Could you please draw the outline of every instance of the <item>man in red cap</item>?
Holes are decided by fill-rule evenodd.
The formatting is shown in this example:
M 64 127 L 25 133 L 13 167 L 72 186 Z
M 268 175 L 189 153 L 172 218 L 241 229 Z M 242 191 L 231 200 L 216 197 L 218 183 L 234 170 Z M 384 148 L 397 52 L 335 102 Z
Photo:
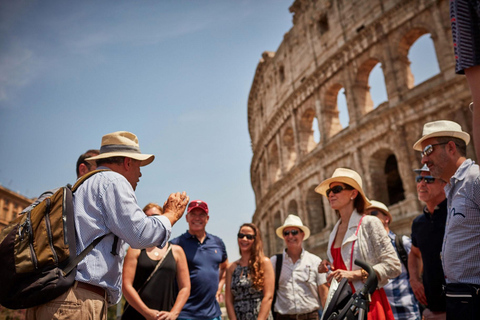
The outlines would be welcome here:
M 188 231 L 171 241 L 174 244 L 180 245 L 184 250 L 188 261 L 191 283 L 191 292 L 188 300 L 177 319 L 197 319 L 208 320 L 212 319 L 221 320 L 221 311 L 217 300 L 225 281 L 225 273 L 228 263 L 226 248 L 224 242 L 218 237 L 206 232 L 205 228 L 209 219 L 209 211 L 207 203 L 201 200 L 193 200 L 188 204 L 186 219 L 189 227 Z

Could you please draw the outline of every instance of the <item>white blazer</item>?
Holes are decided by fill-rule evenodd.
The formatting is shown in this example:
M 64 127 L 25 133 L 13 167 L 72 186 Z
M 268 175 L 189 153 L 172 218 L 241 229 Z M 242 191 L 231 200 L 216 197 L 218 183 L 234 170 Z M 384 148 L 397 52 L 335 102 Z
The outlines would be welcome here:
M 351 216 L 348 224 L 348 228 L 343 239 L 341 249 L 341 254 L 347 270 L 350 270 L 352 251 L 352 245 L 355 240 L 353 251 L 353 260 L 358 259 L 362 260 L 371 265 L 377 274 L 378 278 L 378 287 L 380 288 L 387 284 L 389 279 L 397 277 L 401 272 L 401 264 L 389 237 L 380 220 L 373 216 L 364 215 L 357 236 L 356 234 L 357 228 L 362 216 L 355 209 Z M 327 254 L 330 261 L 333 262 L 333 258 L 331 252 L 332 243 L 334 242 L 340 222 L 340 219 L 334 227 L 330 235 L 327 250 Z M 362 290 L 363 286 L 362 281 L 352 281 L 356 291 Z M 352 270 L 358 270 L 361 268 L 352 262 Z

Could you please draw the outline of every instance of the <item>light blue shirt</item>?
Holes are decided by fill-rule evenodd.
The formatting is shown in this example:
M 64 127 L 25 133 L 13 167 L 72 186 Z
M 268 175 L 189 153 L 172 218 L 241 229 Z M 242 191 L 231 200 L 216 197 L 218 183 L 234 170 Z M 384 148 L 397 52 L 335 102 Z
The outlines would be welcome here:
M 466 283 L 480 285 L 480 171 L 479 166 L 469 159 L 462 163 L 445 188 L 448 204 L 447 211 L 448 209 L 442 253 L 442 264 L 447 283 Z
M 138 205 L 134 191 L 131 185 L 124 176 L 113 171 L 104 171 L 96 174 L 86 180 L 77 190 L 74 194 L 73 200 L 75 216 L 77 254 L 84 250 L 95 239 L 103 235 L 108 234 L 78 265 L 75 279 L 79 281 L 102 287 L 107 291 L 109 304 L 119 303 L 121 296 L 123 259 L 126 253 L 125 241 L 133 248 L 139 249 L 154 246 L 165 246 L 171 234 L 171 225 L 169 219 L 163 216 L 147 216 Z M 117 248 L 118 256 L 111 253 L 115 234 L 119 237 Z

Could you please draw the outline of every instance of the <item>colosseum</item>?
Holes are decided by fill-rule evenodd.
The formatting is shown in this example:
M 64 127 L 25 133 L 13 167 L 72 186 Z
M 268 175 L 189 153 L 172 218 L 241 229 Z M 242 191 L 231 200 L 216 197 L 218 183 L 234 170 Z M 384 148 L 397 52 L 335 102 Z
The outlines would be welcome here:
M 393 216 L 392 231 L 401 234 L 409 234 L 412 219 L 421 213 L 423 206 L 417 199 L 414 169 L 420 167 L 420 154 L 412 149 L 412 145 L 421 135 L 423 123 L 439 119 L 448 119 L 460 123 L 464 130 L 471 133 L 471 114 L 468 108 L 471 98 L 465 78 L 455 74 L 448 0 L 295 0 L 289 9 L 293 16 L 293 26 L 285 35 L 276 52 L 264 52 L 255 72 L 248 100 L 248 122 L 253 154 L 251 165 L 251 181 L 255 195 L 256 207 L 252 221 L 260 226 L 264 236 L 266 254 L 271 255 L 281 250 L 284 242 L 274 234 L 274 229 L 281 225 L 288 214 L 298 214 L 313 233 L 305 244 L 305 248 L 324 258 L 329 234 L 338 218 L 323 197 L 313 191 L 322 180 L 330 177 L 337 166 L 355 169 L 363 178 L 364 190 L 369 198 L 378 200 L 388 205 Z M 421 37 L 431 48 L 432 56 L 419 64 L 436 63 L 438 71 L 420 83 L 416 83 L 414 65 L 410 52 Z M 374 104 L 373 91 L 381 86 L 385 92 L 385 102 Z M 382 81 L 369 81 L 374 69 L 378 68 Z M 469 157 L 474 157 L 473 144 L 467 150 Z

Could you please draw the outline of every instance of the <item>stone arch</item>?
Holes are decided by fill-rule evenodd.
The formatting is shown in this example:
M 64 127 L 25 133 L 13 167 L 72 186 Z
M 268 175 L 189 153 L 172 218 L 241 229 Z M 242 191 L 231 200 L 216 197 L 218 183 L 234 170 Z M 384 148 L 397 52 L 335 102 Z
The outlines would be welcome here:
M 296 201 L 297 200 L 291 200 L 289 203 L 287 211 L 287 215 L 289 215 L 291 214 L 299 216 L 298 209 L 298 205 Z
M 280 211 L 278 211 L 274 214 L 273 225 L 273 231 L 272 233 L 275 240 L 271 242 L 275 243 L 274 247 L 274 251 L 277 252 L 281 252 L 283 247 L 283 240 L 279 238 L 276 234 L 276 229 L 281 226 L 283 225 L 282 218 L 281 220 L 281 215 Z
M 435 50 L 435 44 L 432 38 L 432 35 L 428 33 L 422 35 L 413 43 L 408 52 L 408 58 L 411 63 L 410 68 L 414 78 L 414 86 L 416 86 L 440 73 L 440 69 L 437 56 Z
M 282 152 L 284 156 L 284 160 L 283 162 L 285 166 L 285 170 L 287 171 L 291 169 L 295 164 L 297 159 L 297 155 L 295 147 L 295 138 L 293 129 L 289 126 L 284 132 L 282 139 L 283 145 L 286 152 Z
M 315 117 L 315 112 L 313 108 L 308 108 L 303 114 L 299 122 L 299 133 L 300 147 L 303 153 L 308 153 L 312 151 L 316 147 L 317 143 L 315 142 L 314 135 L 313 125 Z
M 277 144 L 275 143 L 274 142 L 270 149 L 269 156 L 269 166 L 271 183 L 274 183 L 279 180 L 281 175 L 280 160 L 279 150 Z
M 375 106 L 371 95 L 371 88 L 369 82 L 372 71 L 378 64 L 383 65 L 381 61 L 375 58 L 371 58 L 362 63 L 362 64 L 358 69 L 355 86 L 355 97 L 357 100 L 361 115 L 363 115 L 373 110 Z M 383 78 L 383 85 L 385 92 L 385 81 Z M 381 82 L 374 85 L 377 86 L 382 86 Z
M 405 195 L 403 187 L 403 182 L 400 176 L 396 157 L 393 151 L 385 148 L 383 148 L 372 154 L 369 161 L 369 170 L 371 178 L 371 191 L 369 196 L 372 199 L 380 201 L 389 206 L 399 202 L 405 199 Z
M 401 39 L 398 46 L 399 54 L 398 60 L 402 63 L 402 73 L 406 77 L 404 79 L 406 87 L 410 89 L 414 87 L 415 85 L 414 77 L 410 67 L 411 63 L 408 56 L 410 49 L 415 42 L 422 36 L 426 34 L 430 33 L 426 28 L 422 27 L 415 27 L 406 32 L 404 36 Z
M 325 133 L 327 137 L 331 137 L 343 129 L 340 123 L 338 106 L 337 105 L 337 98 L 338 94 L 343 87 L 341 84 L 337 83 L 329 87 L 329 89 L 326 92 L 325 97 L 324 108 L 322 114 L 324 119 Z
M 326 226 L 326 216 L 324 210 L 323 200 L 323 196 L 319 194 L 314 191 L 316 185 L 313 185 L 308 189 L 306 199 L 306 206 L 308 221 L 306 221 L 306 225 L 310 228 L 312 234 L 320 233 Z

